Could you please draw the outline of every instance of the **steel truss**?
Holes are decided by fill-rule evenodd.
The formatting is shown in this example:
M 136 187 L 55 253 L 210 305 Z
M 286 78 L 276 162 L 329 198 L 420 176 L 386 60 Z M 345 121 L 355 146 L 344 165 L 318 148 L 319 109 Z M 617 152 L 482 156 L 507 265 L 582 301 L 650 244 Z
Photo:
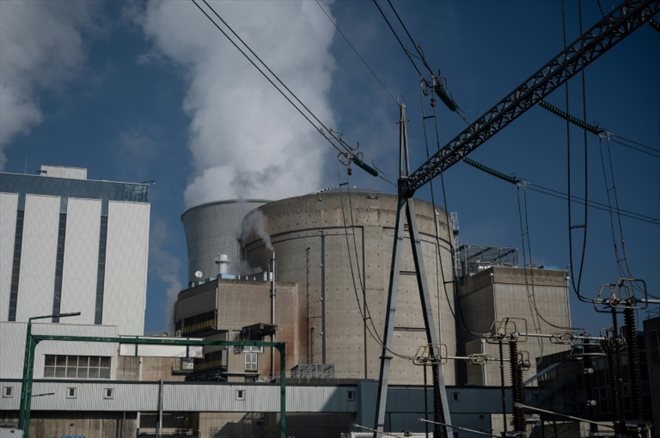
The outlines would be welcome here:
M 573 76 L 656 15 L 660 6 L 660 0 L 630 0 L 625 2 L 603 18 L 504 98 L 431 157 L 400 184 L 399 193 L 406 198 L 411 198 L 417 190 L 445 170 L 458 162 L 501 130 Z

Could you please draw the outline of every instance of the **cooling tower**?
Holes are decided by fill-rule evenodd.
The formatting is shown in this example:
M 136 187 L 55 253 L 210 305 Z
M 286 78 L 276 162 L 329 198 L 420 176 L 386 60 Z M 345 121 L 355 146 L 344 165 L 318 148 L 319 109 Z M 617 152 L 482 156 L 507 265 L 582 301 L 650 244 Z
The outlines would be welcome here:
M 241 222 L 246 213 L 269 201 L 263 200 L 227 200 L 195 206 L 185 211 L 181 217 L 185 232 L 188 252 L 188 281 L 195 281 L 195 271 L 201 271 L 205 277 L 218 275 L 220 266 L 216 263 L 216 259 L 223 254 L 227 255 L 230 264 L 226 267 L 227 273 L 237 272 L 240 261 L 240 247 L 238 240 L 240 233 Z
M 278 281 L 298 283 L 300 300 L 306 310 L 299 322 L 307 340 L 306 363 L 334 365 L 336 378 L 378 378 L 381 350 L 380 341 L 383 332 L 396 216 L 396 196 L 370 192 L 324 192 L 267 203 L 258 208 L 266 216 L 266 226 L 276 253 Z M 448 229 L 444 211 L 439 209 L 435 215 L 431 203 L 416 201 L 417 217 L 433 315 L 439 331 L 443 355 L 455 353 L 456 337 L 455 326 L 450 307 L 453 308 L 452 268 Z M 410 242 L 407 238 L 402 245 L 400 286 L 398 295 L 392 350 L 396 355 L 391 363 L 390 384 L 421 384 L 423 380 L 423 367 L 413 365 L 411 359 L 420 347 L 427 343 Z M 248 263 L 265 269 L 272 254 L 256 236 L 247 241 L 246 254 Z M 451 385 L 455 383 L 454 364 L 450 361 L 444 365 L 446 383 Z M 440 238 L 436 240 L 436 224 Z

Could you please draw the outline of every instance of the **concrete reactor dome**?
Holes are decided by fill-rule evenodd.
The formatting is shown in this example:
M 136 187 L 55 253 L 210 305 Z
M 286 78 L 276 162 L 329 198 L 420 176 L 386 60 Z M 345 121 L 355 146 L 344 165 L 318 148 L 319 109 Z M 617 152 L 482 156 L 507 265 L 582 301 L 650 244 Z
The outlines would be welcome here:
M 181 217 L 185 232 L 188 254 L 188 282 L 196 281 L 195 273 L 201 270 L 203 277 L 215 276 L 222 270 L 226 268 L 226 272 L 237 272 L 240 261 L 240 248 L 239 239 L 243 217 L 250 211 L 268 202 L 267 200 L 228 200 L 209 203 L 193 207 L 184 212 Z
M 264 216 L 265 231 L 270 237 L 273 249 L 256 234 L 248 235 L 244 242 L 246 261 L 252 268 L 266 270 L 274 251 L 276 255 L 278 281 L 298 283 L 299 299 L 305 309 L 300 322 L 307 349 L 300 355 L 306 363 L 334 365 L 336 378 L 378 378 L 384 324 L 396 217 L 396 196 L 381 193 L 360 191 L 352 192 L 327 191 L 268 203 L 257 208 Z M 454 306 L 454 298 L 450 240 L 451 236 L 444 210 L 434 209 L 430 203 L 417 201 L 416 209 L 433 315 L 439 334 L 443 355 L 454 355 L 456 350 L 456 330 L 451 310 Z M 427 342 L 410 242 L 402 243 L 400 285 L 398 295 L 392 349 L 396 355 L 392 361 L 390 384 L 417 384 L 423 381 L 422 367 L 414 366 L 410 358 Z M 446 383 L 452 385 L 455 381 L 453 360 L 444 365 Z

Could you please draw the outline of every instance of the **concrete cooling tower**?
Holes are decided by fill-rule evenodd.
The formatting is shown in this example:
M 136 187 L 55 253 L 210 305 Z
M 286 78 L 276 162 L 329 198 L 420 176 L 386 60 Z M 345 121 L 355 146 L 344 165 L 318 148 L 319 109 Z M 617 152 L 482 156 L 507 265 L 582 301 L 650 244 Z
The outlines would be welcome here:
M 221 266 L 217 263 L 220 255 L 226 255 L 229 262 L 228 272 L 237 272 L 240 262 L 240 247 L 238 239 L 241 231 L 241 222 L 246 213 L 268 202 L 264 200 L 227 200 L 195 206 L 185 211 L 181 217 L 185 232 L 188 254 L 188 282 L 195 281 L 195 272 L 201 271 L 204 278 L 217 275 Z
M 266 218 L 266 227 L 276 253 L 278 282 L 298 283 L 300 307 L 304 308 L 301 332 L 305 333 L 300 356 L 309 364 L 334 364 L 336 378 L 378 378 L 381 352 L 380 340 L 383 334 L 396 214 L 396 196 L 372 192 L 333 192 L 329 191 L 267 203 L 258 208 Z M 434 212 L 431 204 L 417 200 L 416 208 L 433 315 L 439 331 L 443 354 L 455 355 L 456 337 L 455 323 L 450 310 L 454 306 L 453 280 L 448 228 L 444 211 Z M 423 367 L 414 366 L 409 358 L 427 343 L 410 243 L 407 238 L 402 244 L 400 286 L 398 296 L 392 350 L 395 356 L 391 363 L 390 384 L 421 384 L 423 380 Z M 249 266 L 267 269 L 272 253 L 257 236 L 253 236 L 246 241 L 246 256 Z M 450 361 L 444 365 L 446 384 L 455 384 L 454 363 Z

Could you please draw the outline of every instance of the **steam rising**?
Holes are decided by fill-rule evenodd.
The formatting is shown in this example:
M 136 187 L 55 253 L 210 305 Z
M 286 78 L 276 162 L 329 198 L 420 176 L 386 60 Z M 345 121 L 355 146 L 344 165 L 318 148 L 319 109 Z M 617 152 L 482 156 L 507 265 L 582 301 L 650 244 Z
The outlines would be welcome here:
M 267 220 L 264 214 L 259 210 L 254 210 L 245 216 L 242 222 L 242 227 L 240 239 L 243 244 L 247 243 L 248 239 L 252 236 L 258 236 L 263 242 L 267 249 L 273 251 L 272 243 L 269 235 L 266 229 L 266 224 Z
M 277 199 L 313 191 L 321 185 L 323 155 L 328 149 L 319 135 L 236 50 L 192 3 L 180 1 L 153 1 L 148 4 L 142 25 L 146 34 L 164 55 L 182 67 L 187 79 L 187 89 L 183 107 L 190 118 L 189 144 L 195 171 L 188 183 L 184 196 L 187 207 L 222 199 L 249 198 Z M 296 1 L 212 2 L 213 7 L 319 118 L 329 126 L 335 125 L 328 101 L 334 60 L 329 51 L 335 29 L 314 2 Z

